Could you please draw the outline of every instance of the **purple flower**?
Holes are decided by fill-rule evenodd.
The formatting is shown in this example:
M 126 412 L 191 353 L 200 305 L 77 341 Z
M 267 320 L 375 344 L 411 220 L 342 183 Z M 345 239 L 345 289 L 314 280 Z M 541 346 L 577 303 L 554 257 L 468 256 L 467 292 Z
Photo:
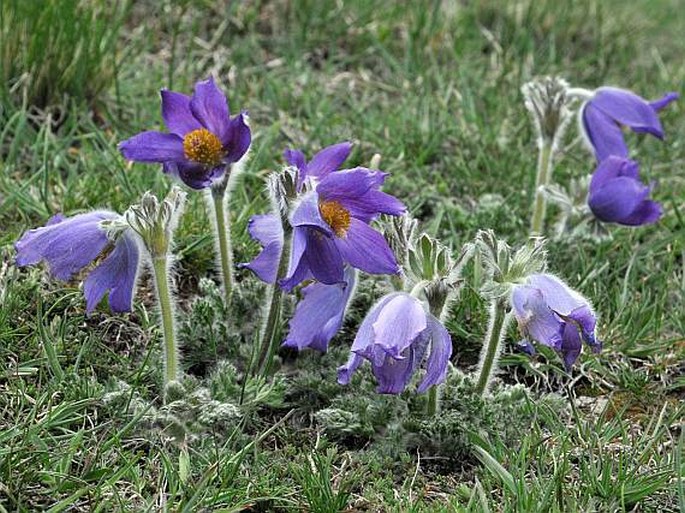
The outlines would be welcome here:
M 423 379 L 417 388 L 417 392 L 422 393 L 432 386 L 444 381 L 452 349 L 451 337 L 442 324 L 428 312 L 419 300 L 404 292 L 388 294 L 372 307 L 360 327 L 351 349 L 352 353 L 347 363 L 338 369 L 338 382 L 344 385 L 348 384 L 352 374 L 366 358 L 371 364 L 373 373 L 378 381 L 378 393 L 398 394 L 405 390 L 415 372 L 425 360 L 426 371 Z
M 648 133 L 660 139 L 665 136 L 657 113 L 680 96 L 675 92 L 668 93 L 658 100 L 649 102 L 629 91 L 611 87 L 601 87 L 595 91 L 593 97 L 584 104 L 580 111 L 581 129 L 600 162 L 611 155 L 628 158 L 628 149 L 624 141 L 621 125 L 627 126 L 637 133 Z
M 643 184 L 639 178 L 639 167 L 637 162 L 612 156 L 600 162 L 592 177 L 589 189 L 588 204 L 594 215 L 601 221 L 618 223 L 623 225 L 634 226 L 654 223 L 662 216 L 662 210 L 660 204 L 648 198 L 652 187 Z
M 248 263 L 237 264 L 241 268 L 247 268 L 256 274 L 258 278 L 266 283 L 272 284 L 276 282 L 279 262 L 284 242 L 284 236 L 281 221 L 276 214 L 265 214 L 261 215 L 253 215 L 248 224 L 248 231 L 251 237 L 259 242 L 263 249 L 258 256 Z
M 228 165 L 242 159 L 251 144 L 251 134 L 246 113 L 242 113 L 231 119 L 227 99 L 214 83 L 213 78 L 196 83 L 192 97 L 176 92 L 165 90 L 161 90 L 163 119 L 170 133 L 151 131 L 141 133 L 121 143 L 119 149 L 125 158 L 133 161 L 162 163 L 164 172 L 179 178 L 191 188 L 200 189 L 208 187 L 216 180 L 222 177 Z
M 352 145 L 348 142 L 344 142 L 329 146 L 321 150 L 307 163 L 304 154 L 299 150 L 286 149 L 284 153 L 284 157 L 287 162 L 298 169 L 297 187 L 299 191 L 307 177 L 313 177 L 321 179 L 332 172 L 337 171 L 347 158 L 350 153 Z
M 382 213 L 399 216 L 405 212 L 405 206 L 394 197 L 378 190 L 388 174 L 363 168 L 356 168 L 328 174 L 318 184 L 315 190 L 305 194 L 293 212 L 290 221 L 294 230 L 288 277 L 281 284 L 286 290 L 290 290 L 303 280 L 313 278 L 324 284 L 343 283 L 343 269 L 346 264 L 371 274 L 394 274 L 399 272 L 399 266 L 388 244 L 382 235 L 370 227 L 369 223 Z
M 581 341 L 585 341 L 596 352 L 601 351 L 601 343 L 596 340 L 596 316 L 591 306 L 587 300 L 556 277 L 549 274 L 533 274 L 528 277 L 525 283 L 514 287 L 512 298 L 513 311 L 524 337 L 553 348 L 561 353 L 566 369 L 570 370 L 581 351 Z
M 349 303 L 356 285 L 356 271 L 348 267 L 345 271 L 343 284 L 326 285 L 319 283 L 312 283 L 302 289 L 303 298 L 299 301 L 289 325 L 289 333 L 282 346 L 301 350 L 308 347 L 326 353 L 330 341 L 340 329 L 343 321 L 346 308 Z
M 84 283 L 84 291 L 87 313 L 91 313 L 108 291 L 110 308 L 115 312 L 130 311 L 139 267 L 140 256 L 138 244 L 131 232 L 123 231 L 114 244 L 100 226 L 102 221 L 113 220 L 119 218 L 118 214 L 107 211 L 94 211 L 67 218 L 57 215 L 50 219 L 45 227 L 29 230 L 14 244 L 17 252 L 16 262 L 18 266 L 34 265 L 44 261 L 48 264 L 51 274 L 61 280 L 70 280 L 84 268 L 97 261 L 95 268 L 89 273 Z

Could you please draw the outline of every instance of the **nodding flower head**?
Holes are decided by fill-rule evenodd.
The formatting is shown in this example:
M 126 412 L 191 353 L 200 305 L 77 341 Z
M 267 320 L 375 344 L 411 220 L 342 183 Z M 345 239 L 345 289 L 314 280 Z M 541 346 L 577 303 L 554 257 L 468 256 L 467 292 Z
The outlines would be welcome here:
M 612 87 L 599 87 L 581 108 L 579 115 L 581 130 L 588 144 L 594 152 L 598 161 L 602 161 L 611 155 L 626 158 L 630 155 L 622 133 L 621 126 L 626 126 L 638 133 L 648 133 L 660 139 L 664 137 L 663 129 L 657 113 L 671 102 L 679 98 L 678 94 L 673 92 L 668 93 L 658 100 L 650 102 L 644 99 L 630 91 Z
M 229 165 L 238 161 L 246 154 L 251 142 L 251 133 L 245 111 L 231 119 L 227 99 L 211 78 L 196 83 L 194 93 L 191 97 L 180 93 L 166 90 L 161 90 L 162 104 L 162 116 L 170 133 L 151 131 L 143 132 L 121 143 L 119 148 L 124 157 L 133 161 L 163 163 L 163 171 L 178 178 L 191 188 L 200 189 L 208 187 L 223 177 Z
M 526 342 L 525 346 L 530 348 L 530 341 L 534 341 L 554 348 L 562 355 L 566 369 L 570 370 L 580 353 L 583 340 L 596 352 L 601 351 L 601 344 L 596 338 L 596 315 L 588 300 L 569 287 L 557 277 L 549 274 L 534 274 L 527 277 L 524 283 L 514 286 L 512 293 L 513 312 Z
M 108 294 L 110 308 L 116 312 L 130 311 L 140 263 L 140 252 L 136 236 L 126 225 L 121 216 L 111 211 L 98 210 L 66 218 L 58 214 L 50 219 L 46 226 L 27 231 L 15 244 L 17 252 L 16 263 L 20 266 L 34 265 L 43 261 L 48 264 L 51 274 L 62 280 L 71 280 L 84 269 L 92 267 L 85 279 L 83 288 L 86 301 L 86 312 L 91 313 L 106 294 Z M 110 224 L 117 225 L 116 229 L 111 230 L 106 227 Z
M 352 375 L 365 359 L 371 363 L 373 373 L 378 381 L 378 393 L 398 394 L 404 391 L 416 371 L 425 363 L 426 372 L 417 390 L 421 394 L 431 387 L 444 381 L 452 351 L 451 337 L 442 324 L 426 310 L 425 305 L 410 294 L 400 292 L 387 295 L 372 307 L 360 326 L 351 349 L 352 353 L 347 363 L 338 369 L 338 381 L 342 384 L 348 384 Z

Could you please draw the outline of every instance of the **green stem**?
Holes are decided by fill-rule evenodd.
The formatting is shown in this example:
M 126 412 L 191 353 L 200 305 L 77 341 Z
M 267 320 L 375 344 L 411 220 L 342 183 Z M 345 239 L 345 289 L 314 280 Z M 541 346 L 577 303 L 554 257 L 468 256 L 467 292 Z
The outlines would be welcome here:
M 257 368 L 260 375 L 264 376 L 269 372 L 278 344 L 277 333 L 281 318 L 282 302 L 282 291 L 279 282 L 287 273 L 291 242 L 291 230 L 286 228 L 287 223 L 284 223 L 284 243 L 279 261 L 277 276 L 276 280 L 271 287 L 271 291 L 268 310 L 262 334 Z
M 167 256 L 157 256 L 153 258 L 153 271 L 161 317 L 164 342 L 164 361 L 165 365 L 164 384 L 165 391 L 168 384 L 178 379 L 179 375 L 179 357 L 175 337 L 174 320 L 173 315 L 171 294 L 168 279 Z
M 430 417 L 434 416 L 438 410 L 438 387 L 439 386 L 435 385 L 430 388 L 428 392 L 428 396 L 426 408 L 426 416 Z
M 540 149 L 538 160 L 536 181 L 535 190 L 535 200 L 533 214 L 531 222 L 531 235 L 541 235 L 543 230 L 546 211 L 546 200 L 540 188 L 549 184 L 551 176 L 553 158 L 552 143 L 543 139 Z
M 223 280 L 225 302 L 226 301 L 227 306 L 230 302 L 233 290 L 233 259 L 230 238 L 230 228 L 229 213 L 225 207 L 227 202 L 226 195 L 227 188 L 218 188 L 211 191 L 215 221 L 216 236 L 218 241 L 220 262 Z
M 481 355 L 479 367 L 480 371 L 476 389 L 478 394 L 483 395 L 486 391 L 490 383 L 494 365 L 500 350 L 501 342 L 505 332 L 505 328 L 510 318 L 506 311 L 506 302 L 500 299 L 492 301 L 490 313 L 490 322 L 484 346 Z

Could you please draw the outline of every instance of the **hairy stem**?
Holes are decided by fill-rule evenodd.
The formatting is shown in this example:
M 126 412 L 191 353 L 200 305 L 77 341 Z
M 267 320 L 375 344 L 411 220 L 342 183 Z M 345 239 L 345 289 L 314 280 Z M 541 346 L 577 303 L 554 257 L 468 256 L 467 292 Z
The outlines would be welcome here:
M 168 264 L 166 256 L 156 256 L 152 258 L 154 279 L 161 316 L 164 343 L 164 379 L 165 391 L 168 384 L 178 379 L 179 375 L 179 356 L 176 342 L 174 321 L 171 295 L 168 276 Z
M 222 275 L 225 301 L 228 306 L 232 297 L 234 280 L 233 275 L 233 259 L 230 238 L 230 225 L 229 212 L 226 208 L 227 202 L 227 194 L 228 188 L 220 188 L 212 189 L 211 195 L 215 220 L 214 226 L 216 231 L 216 238 L 219 249 L 219 257 Z
M 553 143 L 543 139 L 540 145 L 540 150 L 538 158 L 537 172 L 535 188 L 535 200 L 533 213 L 531 221 L 531 235 L 541 235 L 544 227 L 544 223 L 546 212 L 546 200 L 541 188 L 549 184 L 552 172 L 553 152 Z
M 282 302 L 282 291 L 279 282 L 287 273 L 291 242 L 291 231 L 286 221 L 284 224 L 284 243 L 280 257 L 276 280 L 271 287 L 271 292 L 268 301 L 268 308 L 262 333 L 258 362 L 257 366 L 258 374 L 265 376 L 269 372 L 278 344 L 277 333 L 281 318 Z
M 490 320 L 488 330 L 483 348 L 481 354 L 479 365 L 479 374 L 476 391 L 481 395 L 486 392 L 490 384 L 496 361 L 501 349 L 501 343 L 510 318 L 506 310 L 507 308 L 505 300 L 499 299 L 492 302 L 490 310 Z
M 438 385 L 432 385 L 428 391 L 428 395 L 426 409 L 426 414 L 429 418 L 437 414 L 438 408 L 439 397 Z

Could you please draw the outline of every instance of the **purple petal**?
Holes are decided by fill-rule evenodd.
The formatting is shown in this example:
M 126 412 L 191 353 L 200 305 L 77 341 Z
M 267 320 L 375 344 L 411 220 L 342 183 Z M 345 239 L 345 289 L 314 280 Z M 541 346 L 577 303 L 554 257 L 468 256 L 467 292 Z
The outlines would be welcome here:
M 371 189 L 380 187 L 388 174 L 378 171 L 374 171 L 364 168 L 356 168 L 349 170 L 344 170 L 326 175 L 317 186 L 316 190 L 322 200 L 329 201 L 340 201 L 341 203 L 348 198 L 355 198 L 364 195 Z
M 399 200 L 393 196 L 383 192 L 371 189 L 366 193 L 356 198 L 346 198 L 341 201 L 342 206 L 349 210 L 350 214 L 364 222 L 368 223 L 375 219 L 382 213 L 396 216 L 403 215 L 406 211 L 406 206 Z
M 352 374 L 354 373 L 364 360 L 363 358 L 354 353 L 351 353 L 345 365 L 339 367 L 337 371 L 338 375 L 338 383 L 342 385 L 346 385 L 350 382 Z
M 293 227 L 307 227 L 314 228 L 319 230 L 328 236 L 332 235 L 331 228 L 322 217 L 319 208 L 319 198 L 316 192 L 310 192 L 303 196 L 300 202 L 295 208 L 292 214 L 290 221 Z
M 541 291 L 536 288 L 525 285 L 516 285 L 512 295 L 512 304 L 514 312 L 524 336 L 532 338 L 538 342 L 554 348 L 560 348 L 562 340 L 561 333 L 564 323 L 555 315 L 546 302 Z
M 352 266 L 371 274 L 397 274 L 400 270 L 395 257 L 387 242 L 383 236 L 363 222 L 351 217 L 349 229 L 344 237 L 335 237 L 334 241 L 344 260 Z
M 628 150 L 620 127 L 614 120 L 588 102 L 581 110 L 581 127 L 589 144 L 594 151 L 598 161 L 601 161 L 612 155 L 623 157 L 628 157 Z
M 423 357 L 425 350 L 425 344 L 421 344 L 416 347 L 413 345 L 406 349 L 401 359 L 396 359 L 387 354 L 381 366 L 372 363 L 372 367 L 373 373 L 378 382 L 377 392 L 383 394 L 399 394 L 403 392 L 411 380 L 413 374 L 419 365 Z
M 582 348 L 581 338 L 580 337 L 578 328 L 571 323 L 567 323 L 564 327 L 563 332 L 563 339 L 560 350 L 567 372 L 571 371 L 573 365 L 577 359 L 581 352 Z
M 417 393 L 422 393 L 432 386 L 442 383 L 445 379 L 449 362 L 452 352 L 452 342 L 450 334 L 440 322 L 432 316 L 429 316 L 428 323 L 431 337 L 430 348 L 430 352 L 426 366 L 426 373 L 423 380 L 417 389 Z
M 427 320 L 426 313 L 419 300 L 406 293 L 400 293 L 384 305 L 373 325 L 374 343 L 382 348 L 392 357 L 399 359 L 402 352 L 413 343 L 420 333 L 427 329 Z
M 590 102 L 593 106 L 617 122 L 627 126 L 636 132 L 644 132 L 649 133 L 659 138 L 663 138 L 663 130 L 655 109 L 644 99 L 629 91 L 610 87 L 602 87 L 597 90 Z
M 611 180 L 598 189 L 591 191 L 588 201 L 589 206 L 595 216 L 602 221 L 622 223 L 631 216 L 631 215 L 647 197 L 650 191 L 649 187 L 634 179 L 625 177 L 620 177 Z
M 561 280 L 555 276 L 550 274 L 533 274 L 528 276 L 526 284 L 537 289 L 542 293 L 545 302 L 550 309 L 564 316 L 570 316 L 572 312 L 582 307 L 590 307 L 588 300 L 567 285 Z
M 229 125 L 229 110 L 226 97 L 214 82 L 211 76 L 208 80 L 197 82 L 194 89 L 194 93 L 190 101 L 190 109 L 194 116 L 211 132 L 217 135 L 222 142 L 228 141 Z
M 301 282 L 311 277 L 311 274 L 305 254 L 308 228 L 294 228 L 289 264 L 288 276 L 280 281 L 280 285 L 285 291 L 290 291 Z
M 534 346 L 529 340 L 525 339 L 523 339 L 516 344 L 517 349 L 525 353 L 530 356 L 534 356 L 536 354 L 536 350 Z
M 251 143 L 251 130 L 248 121 L 248 117 L 246 113 L 242 113 L 229 121 L 227 129 L 224 136 L 221 140 L 226 152 L 223 161 L 226 163 L 231 163 L 238 162 L 247 152 Z
M 140 256 L 137 242 L 131 235 L 123 234 L 117 242 L 111 254 L 89 274 L 84 283 L 84 293 L 86 300 L 86 313 L 92 312 L 109 289 L 109 304 L 112 312 L 121 312 L 130 311 L 132 306 L 132 298 L 138 273 Z
M 324 352 L 327 350 L 329 342 L 341 327 L 346 309 L 355 286 L 355 272 L 348 268 L 345 274 L 345 284 L 326 285 L 319 283 L 310 284 L 302 289 L 303 297 L 299 302 L 289 325 L 289 333 L 282 346 L 296 348 L 300 351 L 306 347 Z
M 639 179 L 639 166 L 637 162 L 623 158 L 614 156 L 611 156 L 601 161 L 593 173 L 590 185 L 590 195 L 592 191 L 598 189 L 611 180 L 618 177 L 623 176 L 635 179 Z
M 374 345 L 376 337 L 374 329 L 374 324 L 387 304 L 404 293 L 398 292 L 384 296 L 370 308 L 366 316 L 360 325 L 351 348 L 351 351 L 371 359 L 372 355 L 369 348 Z
M 579 328 L 584 341 L 593 348 L 593 351 L 598 352 L 601 350 L 601 343 L 597 342 L 595 334 L 596 328 L 596 317 L 589 305 L 584 305 L 575 309 L 569 314 L 565 320 L 570 320 Z
M 202 127 L 199 121 L 195 118 L 190 109 L 190 97 L 180 93 L 162 89 L 161 91 L 162 107 L 162 116 L 167 127 L 170 132 L 182 138 L 188 133 Z
M 673 92 L 669 92 L 664 95 L 661 99 L 654 101 L 648 103 L 657 112 L 661 110 L 680 97 L 679 93 Z
M 99 226 L 100 221 L 119 217 L 116 213 L 105 211 L 94 211 L 71 217 L 50 225 L 28 231 L 15 244 L 17 255 L 16 262 L 18 266 L 34 265 L 44 260 L 48 264 L 52 275 L 59 279 L 68 280 L 98 257 L 108 244 L 108 239 L 105 233 Z
M 201 164 L 189 162 L 166 162 L 163 167 L 164 172 L 179 179 L 190 188 L 198 190 L 204 189 L 210 186 L 225 173 L 225 166 L 221 165 L 213 168 L 209 168 Z
M 243 264 L 239 264 L 239 267 L 249 269 L 257 275 L 262 281 L 272 284 L 276 282 L 280 257 L 282 252 L 284 235 L 280 219 L 276 214 L 267 214 L 265 215 L 256 215 L 252 216 L 248 224 L 248 230 L 252 238 L 258 241 L 263 249 L 258 256 L 249 263 Z
M 139 162 L 155 162 L 160 163 L 173 161 L 176 162 L 183 162 L 187 160 L 184 153 L 183 144 L 182 139 L 176 135 L 152 131 L 143 132 L 119 144 L 119 150 L 126 159 Z
M 639 226 L 653 223 L 659 220 L 663 213 L 661 205 L 655 201 L 649 200 L 644 200 L 636 207 L 630 215 L 622 219 L 621 224 L 629 226 Z
M 338 170 L 350 154 L 352 146 L 350 142 L 344 142 L 329 146 L 319 151 L 306 166 L 306 175 L 322 178 L 332 172 Z
M 288 164 L 297 168 L 300 172 L 304 173 L 306 165 L 305 157 L 301 150 L 294 149 L 286 149 L 283 154 L 284 158 Z
M 307 234 L 305 255 L 309 269 L 313 277 L 319 281 L 326 284 L 332 284 L 344 282 L 344 273 L 343 260 L 337 247 L 333 240 L 329 237 L 315 230 L 307 229 Z

